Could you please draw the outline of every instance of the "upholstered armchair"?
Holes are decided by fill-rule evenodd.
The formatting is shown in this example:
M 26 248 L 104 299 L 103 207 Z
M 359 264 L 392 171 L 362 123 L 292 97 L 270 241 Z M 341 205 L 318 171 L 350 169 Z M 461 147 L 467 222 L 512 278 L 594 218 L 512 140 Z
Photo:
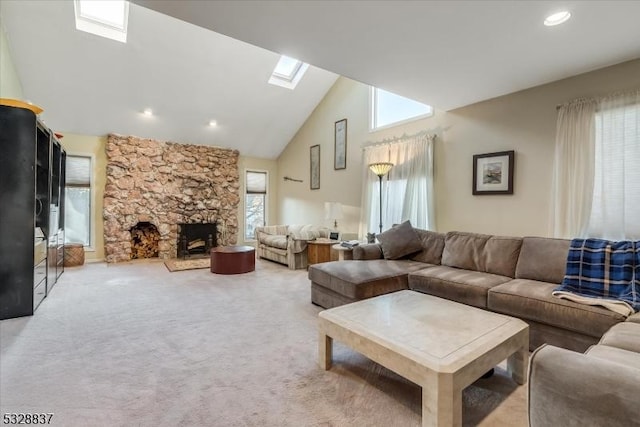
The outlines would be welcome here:
M 258 257 L 267 259 L 287 265 L 291 269 L 301 269 L 306 268 L 308 264 L 307 251 L 307 242 L 319 238 L 328 238 L 330 229 L 326 227 L 311 225 L 275 225 L 273 226 L 256 227 L 255 231 L 256 249 Z
M 531 355 L 529 375 L 529 426 L 534 427 L 571 426 L 618 427 L 625 427 L 638 424 L 640 419 L 640 406 L 637 401 L 640 394 L 640 322 L 640 314 L 636 313 L 624 322 L 619 323 L 605 333 L 598 344 L 590 347 L 584 354 L 548 345 L 539 348 Z

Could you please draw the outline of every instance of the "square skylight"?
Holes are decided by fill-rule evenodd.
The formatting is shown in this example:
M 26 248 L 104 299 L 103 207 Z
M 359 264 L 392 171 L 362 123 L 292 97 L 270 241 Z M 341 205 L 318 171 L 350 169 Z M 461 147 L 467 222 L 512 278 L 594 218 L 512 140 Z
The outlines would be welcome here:
M 118 41 L 126 43 L 127 39 L 128 13 L 129 11 L 129 2 L 122 0 L 74 0 L 76 29 Z
M 308 64 L 293 58 L 282 55 L 279 60 L 268 82 L 272 84 L 291 89 L 294 89 L 303 76 L 309 66 Z

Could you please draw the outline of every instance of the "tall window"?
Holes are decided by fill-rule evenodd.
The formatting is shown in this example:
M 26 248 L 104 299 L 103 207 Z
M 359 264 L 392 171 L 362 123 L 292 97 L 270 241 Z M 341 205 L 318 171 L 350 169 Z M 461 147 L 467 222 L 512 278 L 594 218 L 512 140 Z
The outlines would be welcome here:
M 65 242 L 81 243 L 85 246 L 90 246 L 92 241 L 91 237 L 91 200 L 92 196 L 91 177 L 91 164 L 92 160 L 90 157 L 76 156 L 68 155 L 66 162 L 65 203 Z
M 245 240 L 253 240 L 256 227 L 266 225 L 266 204 L 268 176 L 266 171 L 246 171 L 245 188 Z
M 614 239 L 640 239 L 640 166 L 640 108 L 640 104 L 630 103 L 628 99 L 615 103 L 603 101 L 601 107 L 595 116 L 595 167 L 593 197 L 589 228 L 589 235 Z
M 382 221 L 383 231 L 394 225 L 410 219 L 412 226 L 423 229 L 431 229 L 435 228 L 433 192 L 433 148 L 434 136 L 422 132 L 415 135 L 403 137 L 400 141 L 389 144 L 374 145 L 366 147 L 363 153 L 363 197 L 361 215 L 361 235 L 371 232 L 378 232 L 378 224 Z M 368 165 L 377 162 L 389 162 L 394 165 L 388 174 L 383 178 L 381 192 L 378 176 L 370 171 Z M 382 204 L 380 204 L 380 193 L 382 193 Z M 382 218 L 380 218 L 380 208 L 382 208 Z
M 433 115 L 433 109 L 432 107 L 378 88 L 371 87 L 371 107 L 370 130 L 375 130 L 426 117 Z

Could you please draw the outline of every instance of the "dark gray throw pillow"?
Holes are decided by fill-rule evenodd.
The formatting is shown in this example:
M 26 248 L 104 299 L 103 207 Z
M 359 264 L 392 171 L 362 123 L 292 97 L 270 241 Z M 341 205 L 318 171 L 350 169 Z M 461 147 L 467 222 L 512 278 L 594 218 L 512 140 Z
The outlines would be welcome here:
M 411 224 L 408 220 L 401 224 L 393 227 L 377 236 L 382 248 L 383 254 L 385 259 L 398 259 L 402 257 L 416 252 L 422 249 L 421 241 Z

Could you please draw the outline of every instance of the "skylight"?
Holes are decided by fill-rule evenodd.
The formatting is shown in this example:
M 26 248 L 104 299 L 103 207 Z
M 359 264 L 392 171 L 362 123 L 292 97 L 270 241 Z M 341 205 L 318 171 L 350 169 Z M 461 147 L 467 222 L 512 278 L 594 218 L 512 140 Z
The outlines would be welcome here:
M 129 1 L 117 0 L 74 0 L 76 29 L 118 41 L 126 43 L 127 39 L 127 32 L 129 5 Z
M 305 73 L 309 66 L 308 64 L 293 58 L 282 55 L 279 60 L 268 82 L 272 84 L 291 89 L 294 89 Z
M 383 128 L 393 126 L 413 120 L 415 120 L 433 115 L 433 107 L 419 102 L 375 87 L 371 87 L 371 107 L 370 130 L 373 131 Z

